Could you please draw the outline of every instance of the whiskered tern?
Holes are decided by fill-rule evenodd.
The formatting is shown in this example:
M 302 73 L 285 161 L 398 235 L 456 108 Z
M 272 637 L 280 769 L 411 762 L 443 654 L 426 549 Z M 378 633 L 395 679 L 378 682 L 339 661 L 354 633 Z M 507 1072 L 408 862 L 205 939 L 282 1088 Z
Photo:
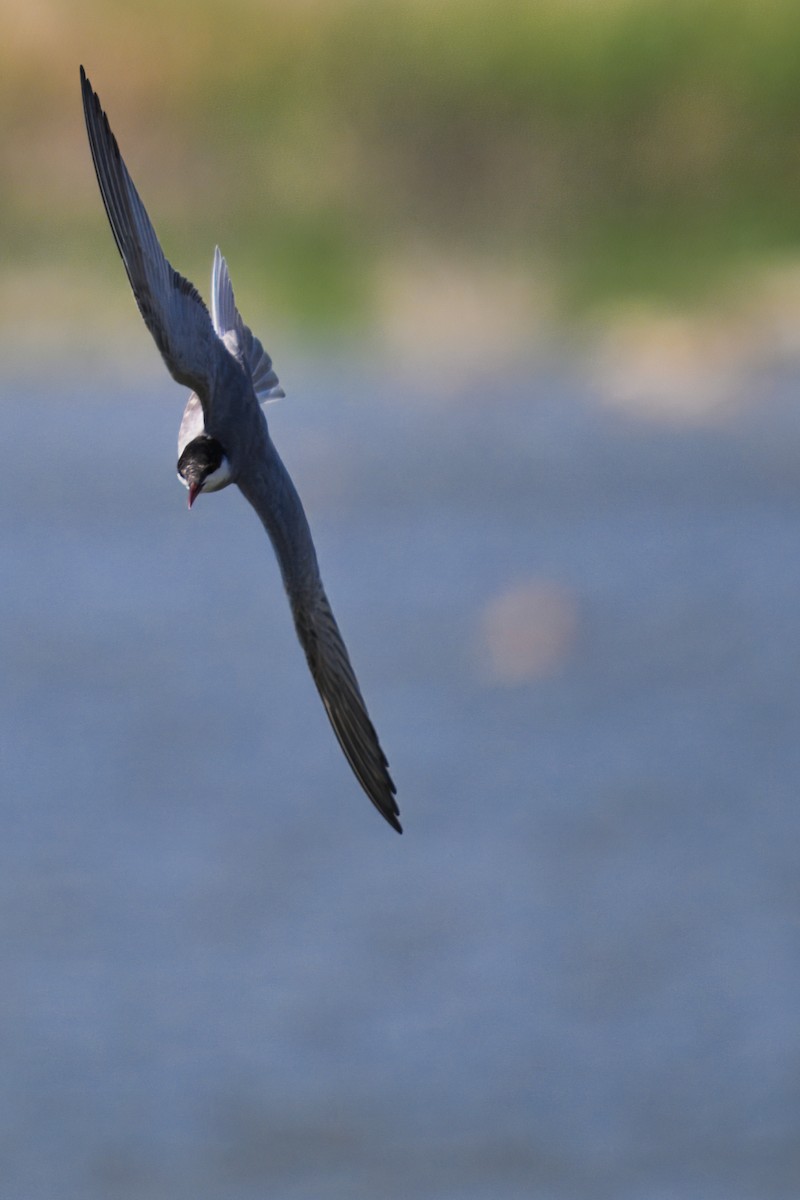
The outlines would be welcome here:
M 80 72 L 85 119 L 94 166 L 106 211 L 137 305 L 173 379 L 192 390 L 180 425 L 178 473 L 189 492 L 190 508 L 199 493 L 216 491 L 234 482 L 261 520 L 275 550 L 297 633 L 313 678 L 338 741 L 358 781 L 377 809 L 397 832 L 402 832 L 395 795 L 396 790 L 323 586 L 308 522 L 296 489 L 270 437 L 262 404 L 284 394 L 267 352 L 242 319 L 236 306 L 226 263 L 217 247 L 213 266 L 210 314 L 194 285 L 170 266 L 127 170 L 101 104 L 82 67 Z

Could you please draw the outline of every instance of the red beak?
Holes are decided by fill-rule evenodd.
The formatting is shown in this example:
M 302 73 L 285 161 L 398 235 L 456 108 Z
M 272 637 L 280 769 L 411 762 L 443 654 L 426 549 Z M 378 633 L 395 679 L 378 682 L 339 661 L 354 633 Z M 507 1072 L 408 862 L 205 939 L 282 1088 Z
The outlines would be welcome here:
M 191 508 L 195 500 L 201 489 L 199 484 L 195 483 L 191 483 L 189 486 L 189 490 L 188 507 Z

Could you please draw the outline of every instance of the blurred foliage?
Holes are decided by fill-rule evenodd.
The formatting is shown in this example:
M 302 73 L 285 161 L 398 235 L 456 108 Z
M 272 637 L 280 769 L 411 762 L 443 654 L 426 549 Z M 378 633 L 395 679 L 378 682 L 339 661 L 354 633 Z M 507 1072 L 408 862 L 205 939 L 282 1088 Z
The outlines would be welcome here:
M 0 212 L 7 263 L 99 263 L 98 206 L 81 127 L 76 67 L 82 60 L 110 115 L 124 154 L 171 257 L 201 282 L 216 240 L 235 263 L 235 275 L 298 320 L 323 322 L 369 318 L 381 272 L 412 248 L 444 257 L 474 256 L 549 280 L 565 315 L 619 297 L 701 298 L 756 262 L 796 252 L 800 242 L 800 7 L 796 0 L 305 0 L 294 3 L 260 0 L 71 0 L 34 0 L 22 9 L 0 11 Z

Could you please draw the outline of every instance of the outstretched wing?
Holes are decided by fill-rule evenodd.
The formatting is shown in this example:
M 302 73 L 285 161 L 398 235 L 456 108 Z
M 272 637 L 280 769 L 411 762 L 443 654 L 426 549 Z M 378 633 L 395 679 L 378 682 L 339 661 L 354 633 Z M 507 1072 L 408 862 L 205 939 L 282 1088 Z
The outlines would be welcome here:
M 357 779 L 376 808 L 397 832 L 402 832 L 395 795 L 396 787 L 389 773 L 388 764 L 371 721 L 343 640 L 323 587 L 309 527 L 301 502 L 288 473 L 265 431 L 263 454 L 244 468 L 237 478 L 237 484 L 260 518 L 269 535 L 276 554 L 293 615 L 295 627 L 313 678 L 338 741 Z
M 211 314 L 214 328 L 221 339 L 230 331 L 235 332 L 240 350 L 248 365 L 257 398 L 262 403 L 284 397 L 285 393 L 280 384 L 270 356 L 243 320 L 237 308 L 226 260 L 216 246 L 212 274 Z
M 388 770 L 388 764 L 369 716 L 343 640 L 321 583 L 319 590 L 312 600 L 292 601 L 292 608 L 296 630 L 315 683 L 337 739 L 358 781 L 377 809 L 397 832 L 402 832 L 395 795 L 396 788 Z
M 95 170 L 109 221 L 139 309 L 173 378 L 197 392 L 205 406 L 209 400 L 219 355 L 227 352 L 214 331 L 208 310 L 193 285 L 173 269 L 163 253 L 152 225 L 128 172 L 98 97 L 81 67 L 81 81 L 85 120 Z

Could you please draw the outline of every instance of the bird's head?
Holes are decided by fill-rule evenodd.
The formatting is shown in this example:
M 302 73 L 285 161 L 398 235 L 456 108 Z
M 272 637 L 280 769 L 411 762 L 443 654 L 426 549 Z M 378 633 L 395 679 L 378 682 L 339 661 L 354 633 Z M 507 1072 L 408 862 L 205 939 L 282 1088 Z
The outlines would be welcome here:
M 228 458 L 221 444 L 214 438 L 206 434 L 201 434 L 188 443 L 181 454 L 177 466 L 178 476 L 189 491 L 189 505 L 190 509 L 199 493 L 220 490 L 232 481 L 232 473 Z

